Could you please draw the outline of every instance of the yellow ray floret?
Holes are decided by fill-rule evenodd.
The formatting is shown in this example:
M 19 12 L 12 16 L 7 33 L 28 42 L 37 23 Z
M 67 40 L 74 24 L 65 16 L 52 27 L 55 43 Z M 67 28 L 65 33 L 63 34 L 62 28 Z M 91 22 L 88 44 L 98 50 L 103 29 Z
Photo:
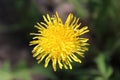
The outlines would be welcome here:
M 89 38 L 83 38 L 80 36 L 88 32 L 89 32 L 88 27 L 86 26 L 80 29 L 79 28 L 81 24 L 80 22 L 78 25 L 79 18 L 74 17 L 73 14 L 69 14 L 69 15 L 65 23 L 64 24 L 56 11 L 56 14 L 51 17 L 47 14 L 46 16 L 43 16 L 43 18 L 45 22 L 41 22 L 34 26 L 38 29 L 38 33 L 31 33 L 31 35 L 35 35 L 35 37 L 33 37 L 33 41 L 30 42 L 30 45 L 36 45 L 32 51 L 33 55 L 34 58 L 35 56 L 38 61 L 39 64 L 42 60 L 45 60 L 45 65 L 44 65 L 46 68 L 51 60 L 54 71 L 56 71 L 58 65 L 61 70 L 63 68 L 68 69 L 72 69 L 72 65 L 71 64 L 73 61 L 81 63 L 81 60 L 77 57 L 79 56 L 83 57 L 84 56 L 84 52 L 88 50 L 89 49 L 85 46 L 90 45 L 87 43 L 88 39 Z

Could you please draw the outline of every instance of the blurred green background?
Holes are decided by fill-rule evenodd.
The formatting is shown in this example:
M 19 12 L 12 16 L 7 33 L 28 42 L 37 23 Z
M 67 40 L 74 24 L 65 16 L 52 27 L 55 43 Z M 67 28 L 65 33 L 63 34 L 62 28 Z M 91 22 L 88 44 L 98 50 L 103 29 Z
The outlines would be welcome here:
M 120 0 L 0 0 L 0 80 L 120 80 Z M 85 25 L 89 26 L 90 31 L 88 35 L 84 35 L 90 39 L 89 44 L 90 42 L 89 51 L 85 53 L 85 58 L 82 59 L 83 63 L 81 64 L 77 63 L 73 63 L 73 70 L 62 70 L 58 69 L 55 73 L 50 65 L 48 68 L 44 68 L 44 60 L 42 64 L 37 64 L 35 59 L 33 58 L 32 57 L 32 53 L 31 53 L 33 46 L 29 46 L 29 42 L 31 39 L 33 37 L 28 34 L 31 32 L 35 32 L 38 30 L 33 27 L 36 23 L 36 22 L 43 21 L 42 16 L 42 15 L 47 13 L 51 15 L 55 13 L 57 10 L 61 18 L 62 18 L 64 22 L 66 18 L 69 13 L 74 13 L 74 15 L 81 18 L 82 26 L 86 26 Z

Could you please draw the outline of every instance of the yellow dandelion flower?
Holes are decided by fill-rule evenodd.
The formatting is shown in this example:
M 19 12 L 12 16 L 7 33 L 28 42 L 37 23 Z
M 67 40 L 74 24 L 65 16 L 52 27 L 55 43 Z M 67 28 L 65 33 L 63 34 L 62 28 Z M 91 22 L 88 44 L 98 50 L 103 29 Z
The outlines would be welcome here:
M 88 39 L 89 38 L 85 38 L 79 37 L 82 35 L 88 32 L 89 32 L 88 27 L 86 26 L 80 29 L 79 28 L 81 24 L 80 22 L 78 25 L 79 18 L 74 17 L 73 14 L 69 14 L 68 18 L 67 18 L 65 23 L 64 24 L 56 11 L 56 14 L 51 17 L 47 14 L 46 16 L 43 16 L 45 22 L 41 22 L 34 26 L 38 29 L 38 33 L 31 33 L 31 35 L 35 35 L 35 37 L 33 37 L 33 41 L 30 42 L 30 45 L 36 45 L 32 51 L 33 55 L 34 58 L 35 56 L 38 61 L 39 64 L 44 58 L 45 62 L 45 65 L 43 66 L 47 67 L 49 62 L 52 61 L 52 65 L 55 72 L 56 70 L 58 65 L 61 70 L 63 68 L 68 69 L 72 69 L 71 61 L 72 63 L 73 61 L 81 63 L 81 60 L 76 56 L 78 55 L 82 57 L 84 56 L 84 52 L 88 50 L 89 49 L 85 46 L 90 45 L 87 43 Z

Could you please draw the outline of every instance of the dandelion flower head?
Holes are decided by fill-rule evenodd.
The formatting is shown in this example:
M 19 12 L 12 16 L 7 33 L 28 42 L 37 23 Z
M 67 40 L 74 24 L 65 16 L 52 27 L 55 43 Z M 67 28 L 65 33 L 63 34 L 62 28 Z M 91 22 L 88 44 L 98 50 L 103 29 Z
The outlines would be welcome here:
M 85 46 L 90 45 L 87 43 L 88 39 L 89 38 L 83 38 L 80 36 L 88 32 L 89 32 L 88 27 L 86 26 L 82 27 L 81 29 L 79 28 L 81 24 L 80 22 L 78 25 L 79 18 L 74 17 L 73 14 L 70 13 L 67 18 L 64 24 L 56 11 L 56 14 L 51 17 L 47 14 L 46 17 L 44 14 L 43 16 L 44 22 L 36 23 L 38 24 L 34 26 L 38 29 L 38 32 L 36 33 L 31 33 L 31 35 L 36 35 L 33 37 L 33 41 L 30 42 L 30 45 L 35 45 L 35 46 L 32 51 L 33 55 L 34 58 L 35 56 L 38 62 L 39 63 L 44 60 L 45 60 L 45 64 L 44 67 L 47 67 L 50 62 L 52 62 L 52 65 L 55 72 L 56 70 L 58 65 L 60 69 L 64 69 L 62 68 L 68 69 L 72 69 L 72 64 L 71 64 L 73 61 L 81 63 L 80 57 L 84 57 L 84 52 L 88 50 L 89 49 Z

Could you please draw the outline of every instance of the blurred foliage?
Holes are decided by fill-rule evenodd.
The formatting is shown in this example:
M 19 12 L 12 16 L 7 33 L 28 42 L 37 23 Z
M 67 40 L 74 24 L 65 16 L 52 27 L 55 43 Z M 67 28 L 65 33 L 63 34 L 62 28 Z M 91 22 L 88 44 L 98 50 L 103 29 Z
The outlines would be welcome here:
M 43 68 L 45 67 L 38 65 L 40 66 L 36 65 L 35 65 L 31 68 L 27 68 L 26 62 L 24 61 L 19 62 L 16 68 L 12 71 L 10 68 L 11 68 L 10 65 L 9 61 L 5 63 L 0 69 L 0 75 L 1 73 L 0 78 L 2 80 L 11 80 L 15 79 L 26 80 L 33 80 L 32 77 L 33 75 L 38 74 L 40 76 L 46 77 L 52 80 L 56 80 L 56 76 L 53 74 L 52 73 L 50 69 L 51 68 L 47 69 Z
M 90 35 L 89 33 L 90 39 L 90 50 L 86 53 L 85 54 L 85 59 L 83 59 L 83 63 L 81 64 L 74 63 L 73 66 L 73 70 L 58 70 L 57 72 L 53 72 L 52 68 L 51 67 L 47 68 L 45 68 L 44 69 L 43 64 L 39 65 L 33 65 L 33 67 L 32 68 L 28 68 L 26 65 L 28 64 L 24 61 L 23 61 L 17 65 L 16 69 L 13 71 L 12 72 L 10 66 L 9 62 L 6 62 L 0 69 L 0 80 L 10 80 L 14 78 L 16 78 L 24 80 L 31 80 L 31 74 L 35 73 L 43 75 L 49 78 L 51 79 L 49 80 L 119 80 L 120 78 L 120 31 L 120 0 L 65 0 L 69 2 L 70 2 L 74 5 L 75 13 L 76 15 L 81 17 L 83 21 L 84 20 L 87 19 L 88 21 L 89 22 L 85 25 L 88 25 L 90 29 Z M 28 0 L 18 0 L 14 1 L 14 6 L 19 17 L 19 21 L 14 24 L 10 25 L 13 27 L 9 28 L 12 31 L 16 31 L 21 29 L 25 29 L 27 30 L 26 33 L 28 38 L 31 36 L 28 36 L 29 32 L 33 32 L 34 30 L 33 26 L 37 23 L 35 22 L 41 21 L 42 17 L 41 13 L 39 12 L 38 11 L 35 5 L 32 1 Z
M 95 61 L 99 72 L 99 76 L 96 77 L 95 80 L 109 80 L 109 78 L 111 75 L 113 71 L 111 67 L 107 65 L 106 65 L 105 61 L 106 63 L 105 58 L 106 57 L 102 54 L 101 54 L 97 57 L 96 57 Z
M 0 75 L 1 73 L 0 78 L 2 80 L 11 80 L 12 79 L 12 75 L 10 71 L 10 65 L 6 62 L 2 68 L 0 68 Z
M 71 3 L 75 6 L 74 8 L 76 15 L 80 15 L 80 18 L 87 18 L 89 14 L 87 9 L 85 8 L 87 8 L 87 4 L 85 4 L 89 1 L 85 0 L 66 0 Z

